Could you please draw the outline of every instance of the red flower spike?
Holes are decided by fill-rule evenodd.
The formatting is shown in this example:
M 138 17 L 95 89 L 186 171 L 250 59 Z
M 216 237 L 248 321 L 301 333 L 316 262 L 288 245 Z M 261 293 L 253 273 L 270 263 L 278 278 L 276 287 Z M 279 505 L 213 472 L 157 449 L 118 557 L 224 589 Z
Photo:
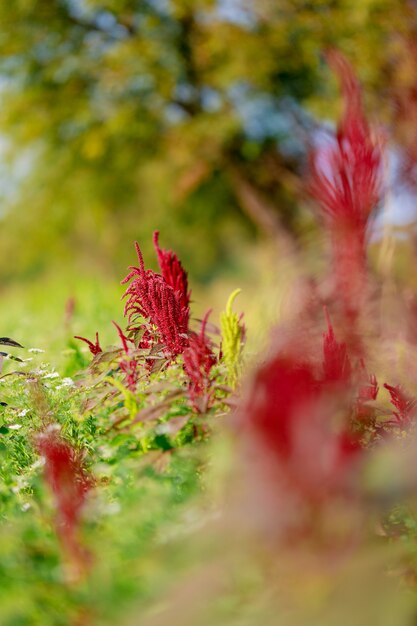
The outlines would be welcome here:
M 112 322 L 115 327 L 116 327 L 120 340 L 121 340 L 124 352 L 127 354 L 129 350 L 128 345 L 128 341 L 132 342 L 133 344 L 132 340 L 127 338 L 118 324 L 113 320 Z
M 82 546 L 78 536 L 82 510 L 84 506 L 89 492 L 93 485 L 93 481 L 84 468 L 80 453 L 73 448 L 62 438 L 55 426 L 50 426 L 37 437 L 36 445 L 39 453 L 45 460 L 44 477 L 55 499 L 57 532 L 64 548 L 77 565 L 82 569 L 89 562 L 90 556 Z
M 316 503 L 333 493 L 343 489 L 346 484 L 347 474 L 360 449 L 358 440 L 350 430 L 350 412 L 346 406 L 345 420 L 338 429 L 334 429 L 334 393 L 317 376 L 313 364 L 290 355 L 279 354 L 261 366 L 255 375 L 247 401 L 241 414 L 246 423 L 251 444 L 257 442 L 257 448 L 265 460 L 279 471 L 276 480 L 281 480 L 291 492 L 295 490 L 307 503 Z
M 334 272 L 337 293 L 344 303 L 345 311 L 354 318 L 363 294 L 366 269 L 366 255 L 365 250 L 367 225 L 372 211 L 379 200 L 381 188 L 382 159 L 381 146 L 372 136 L 362 108 L 362 102 L 359 84 L 348 61 L 339 52 L 333 51 L 327 55 L 328 62 L 340 80 L 344 102 L 344 112 L 333 144 L 316 150 L 311 157 L 311 178 L 309 189 L 320 205 L 324 219 L 332 239 Z
M 295 413 L 304 403 L 308 405 L 318 392 L 318 385 L 308 364 L 298 363 L 293 363 L 284 358 L 279 356 L 259 369 L 254 381 L 252 402 L 249 403 L 248 412 L 251 422 L 267 447 L 271 448 L 281 459 L 288 459 L 292 453 L 292 421 Z
M 397 410 L 393 412 L 396 420 L 388 422 L 390 425 L 405 426 L 409 425 L 415 416 L 416 412 L 417 399 L 410 398 L 403 390 L 400 385 L 394 386 L 384 383 L 384 387 L 389 391 L 391 403 Z
M 133 267 L 127 277 L 123 280 L 122 284 L 132 280 L 123 297 L 128 297 L 124 312 L 128 317 L 130 324 L 135 316 L 140 315 L 155 328 L 159 340 L 163 345 L 169 356 L 174 357 L 183 352 L 188 342 L 189 308 L 184 306 L 182 293 L 174 290 L 165 280 L 162 276 L 150 270 L 145 270 L 142 255 L 137 242 L 136 246 L 139 262 L 139 267 Z
M 159 231 L 155 231 L 153 238 L 154 247 L 156 251 L 161 274 L 167 284 L 171 286 L 174 290 L 180 294 L 180 302 L 185 309 L 189 308 L 190 302 L 191 292 L 188 291 L 188 278 L 187 273 L 183 267 L 177 256 L 173 251 L 161 249 L 159 246 Z
M 103 351 L 100 345 L 98 332 L 96 332 L 95 341 L 95 343 L 83 337 L 79 336 L 74 336 L 75 339 L 78 339 L 84 342 L 88 345 L 90 352 L 94 355 L 101 353 Z
M 211 383 L 210 376 L 211 369 L 216 362 L 216 358 L 212 351 L 208 340 L 205 334 L 206 324 L 211 311 L 208 311 L 203 319 L 200 332 L 198 335 L 194 333 L 190 336 L 188 347 L 184 350 L 183 356 L 184 362 L 184 368 L 189 380 L 189 391 L 191 400 L 194 407 L 197 412 L 202 412 L 206 409 L 209 398 L 209 392 Z M 205 406 L 202 405 L 201 400 L 206 398 Z
M 380 195 L 381 163 L 382 157 L 380 147 L 372 138 L 369 127 L 363 112 L 360 86 L 348 61 L 338 51 L 332 51 L 327 56 L 329 64 L 337 75 L 341 83 L 344 102 L 344 113 L 336 137 L 336 145 L 324 155 L 319 150 L 312 156 L 312 180 L 310 189 L 320 204 L 330 228 L 352 228 L 362 242 L 364 240 L 366 225 L 372 210 L 377 203 Z M 319 161 L 326 155 L 326 167 L 320 166 Z
M 336 340 L 327 307 L 325 311 L 328 329 L 326 333 L 323 333 L 323 373 L 325 382 L 342 382 L 347 383 L 350 381 L 352 368 L 347 351 L 346 343 L 340 343 Z

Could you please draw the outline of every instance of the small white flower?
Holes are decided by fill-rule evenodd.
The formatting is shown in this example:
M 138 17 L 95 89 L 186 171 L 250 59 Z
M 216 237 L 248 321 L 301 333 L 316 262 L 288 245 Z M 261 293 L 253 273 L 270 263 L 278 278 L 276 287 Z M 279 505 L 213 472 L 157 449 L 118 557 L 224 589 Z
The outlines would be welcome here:
M 57 372 L 50 372 L 43 375 L 44 380 L 45 379 L 52 379 L 59 378 L 59 373 Z
M 29 413 L 29 409 L 26 408 L 19 411 L 17 415 L 20 417 L 24 417 Z
M 45 350 L 37 348 L 31 348 L 27 351 L 33 353 L 44 353 L 45 351 Z
M 11 430 L 18 430 L 23 427 L 22 426 L 21 424 L 16 424 L 18 423 L 10 425 L 7 427 Z
M 59 390 L 66 387 L 75 387 L 75 382 L 69 377 L 64 377 L 61 382 L 56 388 L 58 390 Z
M 68 377 L 66 377 L 62 379 L 62 385 L 67 386 L 74 386 L 75 384 L 72 378 Z

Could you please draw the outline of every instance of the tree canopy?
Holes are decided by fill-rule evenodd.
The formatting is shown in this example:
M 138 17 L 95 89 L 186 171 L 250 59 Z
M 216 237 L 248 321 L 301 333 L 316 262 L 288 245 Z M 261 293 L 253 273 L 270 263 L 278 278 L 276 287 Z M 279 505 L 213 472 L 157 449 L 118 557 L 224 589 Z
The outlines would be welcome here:
M 332 119 L 337 103 L 335 82 L 326 71 L 322 51 L 337 45 L 349 57 L 366 87 L 369 107 L 390 118 L 390 101 L 380 99 L 399 78 L 392 70 L 393 58 L 399 55 L 415 25 L 415 8 L 404 0 L 361 0 L 360 4 L 341 0 L 247 0 L 50 0 L 46 2 L 19 0 L 0 5 L 0 87 L 3 101 L 0 110 L 3 163 L 1 244 L 5 261 L 0 267 L 3 279 L 18 273 L 27 276 L 42 270 L 53 258 L 72 264 L 74 256 L 110 270 L 126 266 L 133 238 L 149 239 L 150 230 L 168 230 L 169 243 L 176 246 L 186 260 L 192 257 L 195 276 L 206 278 L 203 268 L 231 262 L 241 240 L 283 229 L 292 235 L 310 224 L 302 208 L 302 172 L 310 132 L 320 118 Z

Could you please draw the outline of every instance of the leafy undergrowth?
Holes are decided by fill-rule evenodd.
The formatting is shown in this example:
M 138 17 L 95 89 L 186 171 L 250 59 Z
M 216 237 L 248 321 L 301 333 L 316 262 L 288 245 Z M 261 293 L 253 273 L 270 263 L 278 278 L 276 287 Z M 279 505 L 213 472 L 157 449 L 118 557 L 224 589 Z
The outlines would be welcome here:
M 327 56 L 342 85 L 345 109 L 336 135 L 312 154 L 308 190 L 317 203 L 324 242 L 328 243 L 327 267 L 319 281 L 305 266 L 295 285 L 290 319 L 273 329 L 268 346 L 251 365 L 244 368 L 245 327 L 241 313 L 235 313 L 238 290 L 232 293 L 218 321 L 208 312 L 200 319 L 193 319 L 187 273 L 174 252 L 160 248 L 158 233 L 153 237 L 159 272 L 147 269 L 140 248 L 136 243 L 137 261 L 124 280 L 124 324 L 98 328 L 94 337 L 74 336 L 60 372 L 46 362 L 40 350 L 23 348 L 5 337 L 0 340 L 7 348 L 2 356 L 0 446 L 1 459 L 0 622 L 9 626 L 43 625 L 105 626 L 111 624 L 151 626 L 179 625 L 372 624 L 404 626 L 415 620 L 417 571 L 416 446 L 417 394 L 415 357 L 416 297 L 401 288 L 387 272 L 372 268 L 366 253 L 373 212 L 383 194 L 383 141 L 364 116 L 359 86 L 347 61 L 334 51 Z M 102 335 L 114 337 L 113 345 L 103 345 Z
M 44 360 L 43 349 L 11 347 L 9 352 L 20 353 L 18 366 L 13 355 L 5 353 L 0 385 L 3 404 L 0 431 L 2 532 L 1 536 L 0 597 L 2 624 L 54 624 L 115 623 L 128 612 L 131 604 L 157 602 L 165 583 L 188 562 L 183 545 L 179 551 L 176 539 L 192 533 L 212 514 L 212 503 L 205 500 L 205 476 L 211 463 L 208 442 L 219 421 L 229 409 L 240 366 L 244 332 L 240 317 L 233 313 L 230 301 L 218 328 L 206 319 L 194 322 L 197 330 L 191 330 L 187 276 L 175 255 L 157 247 L 158 255 L 165 254 L 165 276 L 145 269 L 138 247 L 140 280 L 149 282 L 149 293 L 134 295 L 132 316 L 125 332 L 114 323 L 115 346 L 101 348 L 97 334 L 95 341 L 83 340 L 94 355 L 90 360 L 81 341 L 70 341 L 62 374 Z M 177 329 L 177 319 L 182 311 L 181 326 Z M 179 277 L 183 284 L 170 286 Z

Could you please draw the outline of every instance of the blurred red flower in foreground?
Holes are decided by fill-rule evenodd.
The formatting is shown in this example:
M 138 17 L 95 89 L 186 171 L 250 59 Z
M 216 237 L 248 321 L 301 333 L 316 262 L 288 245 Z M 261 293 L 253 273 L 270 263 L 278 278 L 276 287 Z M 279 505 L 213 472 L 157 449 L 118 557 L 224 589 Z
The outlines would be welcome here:
M 333 265 L 335 285 L 344 303 L 345 311 L 352 314 L 357 308 L 362 295 L 366 265 L 365 247 L 367 226 L 372 212 L 378 202 L 381 192 L 382 159 L 381 142 L 373 137 L 363 111 L 360 87 L 349 62 L 338 51 L 330 51 L 327 56 L 328 62 L 340 80 L 344 102 L 344 112 L 334 142 L 329 146 L 317 148 L 311 156 L 311 177 L 309 189 L 321 207 L 325 225 L 330 235 L 333 252 Z
M 321 206 L 329 228 L 352 228 L 360 238 L 364 238 L 366 225 L 372 210 L 379 201 L 381 177 L 381 153 L 380 146 L 373 138 L 363 111 L 360 87 L 349 62 L 339 52 L 333 51 L 327 54 L 327 60 L 341 82 L 344 101 L 344 113 L 336 135 L 336 144 L 323 155 L 318 150 L 312 157 L 312 174 L 311 189 Z M 323 156 L 327 157 L 325 163 L 319 164 Z
M 87 496 L 93 485 L 92 479 L 84 468 L 80 453 L 64 440 L 57 429 L 57 425 L 49 425 L 37 438 L 36 445 L 39 453 L 45 461 L 44 473 L 45 479 L 54 497 L 56 510 L 56 525 L 58 534 L 64 549 L 77 567 L 82 570 L 87 566 L 90 560 L 90 555 L 83 546 L 79 538 L 79 528 L 82 512 Z
M 311 503 L 318 502 L 335 491 L 342 490 L 346 482 L 347 474 L 360 449 L 358 439 L 351 427 L 347 393 L 343 390 L 335 390 L 334 379 L 323 377 L 312 362 L 298 357 L 290 352 L 274 355 L 258 368 L 253 379 L 247 401 L 243 409 L 243 417 L 246 423 L 248 435 L 259 448 L 260 455 L 267 459 L 269 467 L 276 467 L 278 480 L 286 489 L 297 491 L 302 498 Z

